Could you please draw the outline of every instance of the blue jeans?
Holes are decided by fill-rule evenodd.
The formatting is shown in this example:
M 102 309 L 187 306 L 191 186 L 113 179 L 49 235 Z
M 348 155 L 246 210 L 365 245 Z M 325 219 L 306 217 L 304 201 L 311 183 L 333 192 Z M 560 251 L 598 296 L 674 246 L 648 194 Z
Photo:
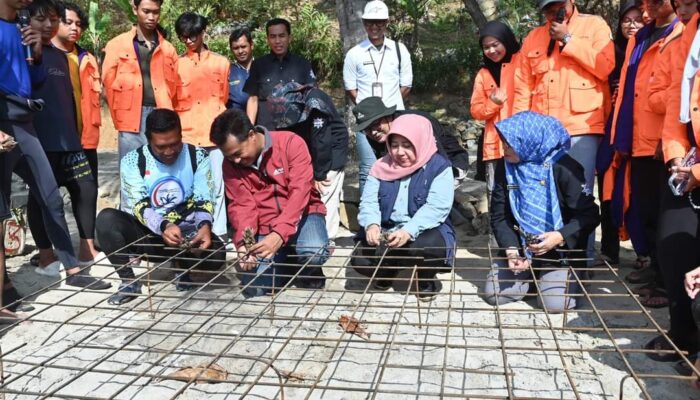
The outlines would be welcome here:
M 118 134 L 118 150 L 120 165 L 122 159 L 127 153 L 145 145 L 148 144 L 146 137 L 145 138 L 146 120 L 147 117 L 156 107 L 142 107 L 141 112 L 141 118 L 139 132 L 137 133 L 120 131 Z M 120 210 L 127 211 L 126 202 L 126 198 L 122 190 L 120 193 Z
M 258 259 L 258 265 L 255 270 L 245 273 L 239 273 L 246 297 L 261 296 L 284 287 L 292 277 L 296 275 L 296 281 L 301 282 L 313 280 L 326 280 L 321 267 L 329 257 L 327 248 L 328 238 L 324 216 L 319 214 L 312 214 L 303 217 L 300 222 L 297 234 L 288 241 L 287 245 L 280 248 L 272 259 Z M 262 240 L 265 236 L 259 234 L 257 240 Z M 299 270 L 302 265 L 307 265 L 303 270 Z
M 585 179 L 586 190 L 594 196 L 593 190 L 595 178 L 596 156 L 601 137 L 600 135 L 592 135 L 579 135 L 571 137 L 571 148 L 568 154 L 583 166 Z M 590 260 L 587 265 L 591 266 L 594 264 L 595 254 L 595 230 L 590 234 L 587 246 L 587 256 Z
M 370 139 L 362 132 L 358 132 L 356 135 L 356 146 L 358 165 L 358 173 L 360 197 L 361 197 L 364 185 L 367 179 L 370 170 L 372 166 L 377 159 L 373 150 L 369 142 Z

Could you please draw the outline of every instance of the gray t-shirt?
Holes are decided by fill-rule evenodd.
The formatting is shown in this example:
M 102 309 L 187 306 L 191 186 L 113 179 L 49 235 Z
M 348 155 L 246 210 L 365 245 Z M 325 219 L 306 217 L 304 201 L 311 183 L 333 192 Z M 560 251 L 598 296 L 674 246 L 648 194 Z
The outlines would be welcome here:
M 78 151 L 82 149 L 80 138 L 80 134 L 77 129 L 77 119 L 68 62 L 67 58 L 64 52 L 52 46 L 44 46 L 42 53 L 42 62 L 47 72 L 47 79 L 39 88 L 34 90 L 32 98 L 43 99 L 45 103 L 43 110 L 35 114 L 34 123 L 37 134 L 42 146 L 46 152 Z

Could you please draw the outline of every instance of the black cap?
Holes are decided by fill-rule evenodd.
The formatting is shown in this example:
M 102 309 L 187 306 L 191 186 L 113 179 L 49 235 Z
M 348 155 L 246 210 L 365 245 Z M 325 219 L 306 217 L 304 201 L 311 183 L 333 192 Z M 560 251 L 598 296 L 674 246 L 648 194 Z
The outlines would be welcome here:
M 356 120 L 357 130 L 361 131 L 372 125 L 378 119 L 386 116 L 393 115 L 396 111 L 396 106 L 386 107 L 380 97 L 373 96 L 366 98 L 356 105 L 356 106 L 353 110 Z
M 555 3 L 562 3 L 566 1 L 567 0 L 538 0 L 538 7 L 541 11 L 543 9 L 550 4 Z

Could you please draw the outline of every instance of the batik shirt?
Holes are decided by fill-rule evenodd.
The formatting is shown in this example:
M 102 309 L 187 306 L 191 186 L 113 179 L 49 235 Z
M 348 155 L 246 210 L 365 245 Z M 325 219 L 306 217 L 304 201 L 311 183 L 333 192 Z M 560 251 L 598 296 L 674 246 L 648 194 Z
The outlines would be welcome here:
M 197 169 L 193 172 L 188 145 L 184 144 L 177 160 L 171 165 L 163 164 L 155 158 L 148 145 L 141 147 L 145 160 L 145 168 L 142 175 L 138 165 L 139 155 L 137 149 L 130 152 L 121 160 L 121 185 L 123 194 L 127 204 L 125 211 L 132 214 L 145 226 L 160 236 L 167 222 L 176 223 L 183 231 L 196 230 L 203 221 L 212 222 L 213 205 L 212 200 L 213 185 L 208 154 L 204 149 L 196 147 L 195 152 Z

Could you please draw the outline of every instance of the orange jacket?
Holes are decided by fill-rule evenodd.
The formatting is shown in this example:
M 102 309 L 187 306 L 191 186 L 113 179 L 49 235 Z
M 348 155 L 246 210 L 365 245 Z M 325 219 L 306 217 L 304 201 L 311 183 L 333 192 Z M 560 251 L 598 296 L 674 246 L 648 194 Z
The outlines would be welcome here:
M 671 85 L 668 91 L 668 103 L 662 135 L 662 144 L 664 155 L 664 160 L 667 162 L 675 158 L 684 158 L 691 146 L 688 136 L 687 126 L 679 121 L 681 96 L 681 83 L 686 60 L 691 46 L 698 29 L 697 25 L 700 14 L 695 14 L 687 24 L 683 32 L 671 65 Z M 697 73 L 691 93 L 690 106 L 690 112 L 694 135 L 696 142 L 700 143 L 700 73 Z
M 96 58 L 90 53 L 79 48 L 78 50 L 79 64 L 79 71 L 81 90 L 81 96 L 80 103 L 82 118 L 81 144 L 84 149 L 96 149 L 99 143 L 101 122 L 101 107 L 100 103 L 101 85 L 98 64 Z
M 668 96 L 668 90 L 671 84 L 671 72 L 673 60 L 677 55 L 678 49 L 680 45 L 680 37 L 686 26 L 679 22 L 674 30 L 660 48 L 655 59 L 648 90 L 649 98 L 649 106 L 652 111 L 661 115 L 666 115 Z
M 135 26 L 131 31 L 119 35 L 108 42 L 105 49 L 105 58 L 103 64 L 103 79 L 107 100 L 116 130 L 121 131 L 139 133 L 143 92 L 142 87 L 143 83 L 140 70 L 138 58 L 134 45 L 134 39 L 137 35 Z M 159 43 L 152 56 L 150 73 L 157 107 L 173 109 L 177 83 L 177 64 L 178 56 L 173 45 L 164 39 L 159 32 L 158 37 Z
M 512 56 L 510 63 L 503 63 L 501 66 L 500 88 L 505 92 L 507 97 L 506 101 L 503 105 L 499 105 L 490 100 L 490 95 L 499 87 L 491 74 L 486 68 L 482 68 L 478 73 L 475 79 L 471 100 L 470 113 L 474 119 L 485 121 L 483 153 L 483 160 L 486 161 L 503 158 L 503 151 L 501 141 L 495 127 L 495 123 L 511 116 L 513 109 L 514 88 L 513 85 L 514 69 L 517 64 L 519 53 Z
M 551 116 L 560 120 L 571 135 L 592 133 L 604 134 L 606 98 L 609 94 L 607 80 L 614 67 L 614 49 L 610 29 L 605 21 L 597 16 L 582 14 L 575 10 L 568 23 L 568 29 L 573 37 L 560 52 L 558 44 L 549 58 L 547 52 L 550 41 L 549 23 L 533 29 L 525 39 L 520 52 L 520 61 L 515 72 L 515 93 L 513 113 L 529 110 Z
M 657 56 L 662 48 L 669 44 L 671 40 L 682 33 L 682 23 L 677 23 L 671 33 L 666 37 L 658 40 L 650 45 L 640 59 L 634 85 L 633 125 L 632 132 L 632 157 L 654 156 L 662 134 L 665 110 L 660 113 L 653 111 L 650 104 L 650 94 L 649 90 L 654 78 L 654 67 Z M 630 58 L 636 44 L 636 36 L 629 39 L 627 46 L 625 60 L 621 70 L 619 89 L 613 117 L 613 122 L 611 130 L 611 143 L 614 142 L 617 131 L 617 126 L 616 122 L 618 118 L 622 101 L 625 95 L 625 87 Z
M 221 113 L 225 111 L 229 93 L 229 85 L 228 80 L 230 65 L 229 60 L 222 56 L 204 49 L 200 54 L 190 53 L 182 56 L 178 62 L 179 83 L 177 87 L 177 99 L 175 109 L 180 116 L 182 127 L 183 141 L 199 146 L 208 147 L 214 145 L 209 139 L 211 125 L 214 119 Z

